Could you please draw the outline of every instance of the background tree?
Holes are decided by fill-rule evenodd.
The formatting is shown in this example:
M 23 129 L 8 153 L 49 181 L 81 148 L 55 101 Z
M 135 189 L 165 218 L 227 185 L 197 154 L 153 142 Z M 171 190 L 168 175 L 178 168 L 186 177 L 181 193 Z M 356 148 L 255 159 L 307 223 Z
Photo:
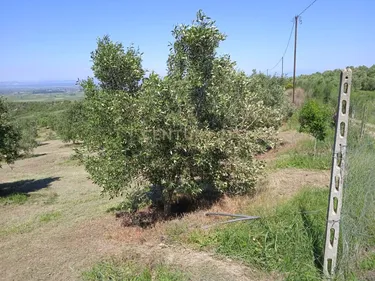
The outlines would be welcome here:
M 300 126 L 300 132 L 310 133 L 315 139 L 314 152 L 314 156 L 316 153 L 316 148 L 317 140 L 322 141 L 326 138 L 331 121 L 332 114 L 328 107 L 314 100 L 310 100 L 305 103 L 300 112 L 299 118 Z
M 28 156 L 32 153 L 33 149 L 37 147 L 38 143 L 36 139 L 38 136 L 37 127 L 37 123 L 35 120 L 29 119 L 18 119 L 15 123 L 14 121 L 15 126 L 18 131 L 21 138 L 20 137 L 19 144 L 19 148 L 21 152 Z
M 0 97 L 0 168 L 2 162 L 9 163 L 13 163 L 16 158 L 18 157 L 20 148 L 20 141 L 21 137 L 20 133 L 10 121 L 8 109 L 4 101 Z
M 80 140 L 83 133 L 85 121 L 85 116 L 82 102 L 77 101 L 71 103 L 66 111 L 61 114 L 59 123 L 57 127 L 57 133 L 65 143 L 71 141 L 75 143 Z

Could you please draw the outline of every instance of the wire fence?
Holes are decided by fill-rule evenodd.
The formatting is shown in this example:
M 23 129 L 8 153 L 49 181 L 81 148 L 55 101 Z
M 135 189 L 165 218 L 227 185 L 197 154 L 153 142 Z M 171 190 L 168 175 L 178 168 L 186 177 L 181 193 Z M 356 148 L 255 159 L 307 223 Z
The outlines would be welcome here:
M 369 133 L 362 135 L 360 126 L 355 122 L 351 122 L 349 130 L 347 154 L 347 175 L 344 184 L 343 205 L 341 219 L 341 231 L 337 278 L 340 280 L 348 280 L 353 272 L 358 271 L 361 262 L 366 253 L 375 249 L 375 144 L 375 138 Z

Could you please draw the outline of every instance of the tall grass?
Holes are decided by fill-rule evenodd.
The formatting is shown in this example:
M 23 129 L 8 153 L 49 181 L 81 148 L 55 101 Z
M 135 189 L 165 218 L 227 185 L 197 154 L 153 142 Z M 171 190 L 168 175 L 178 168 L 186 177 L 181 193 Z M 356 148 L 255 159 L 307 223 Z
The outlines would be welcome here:
M 211 248 L 220 254 L 243 261 L 262 270 L 283 272 L 287 280 L 320 280 L 321 276 L 326 212 L 328 193 L 328 189 L 311 189 L 307 188 L 290 201 L 272 211 L 259 209 L 257 213 L 252 212 L 252 215 L 261 215 L 260 220 L 229 225 L 225 227 L 217 228 L 207 234 L 202 232 L 195 232 L 190 236 L 190 241 L 204 248 Z
M 375 141 L 373 137 L 366 135 L 362 138 L 359 137 L 360 128 L 352 124 L 349 133 L 349 139 L 347 155 L 347 175 L 344 182 L 344 193 L 341 223 L 341 245 L 338 272 L 338 278 L 345 280 L 351 276 L 352 272 L 360 269 L 362 257 L 367 255 L 366 252 L 370 252 L 375 250 Z
M 316 151 L 314 151 L 314 140 L 312 139 L 305 140 L 297 144 L 297 146 L 283 154 L 278 157 L 274 165 L 277 168 L 295 168 L 308 169 L 327 170 L 331 168 L 332 154 L 333 136 L 333 132 L 330 132 L 329 136 L 323 141 L 318 141 Z
M 260 215 L 262 219 L 255 221 L 239 223 L 218 228 L 206 233 L 199 231 L 193 232 L 190 237 L 191 242 L 203 248 L 210 248 L 220 254 L 243 261 L 262 270 L 282 272 L 287 280 L 322 280 L 322 263 L 324 247 L 326 216 L 328 201 L 328 190 L 306 188 L 291 200 L 273 210 L 253 209 L 250 215 Z M 338 266 L 336 276 L 336 280 L 363 280 L 364 272 L 375 269 L 375 139 L 369 135 L 360 136 L 360 129 L 358 125 L 350 124 L 347 154 L 347 175 L 344 182 L 344 193 L 341 223 L 340 240 L 340 247 L 338 255 Z M 306 142 L 296 149 L 311 148 L 311 143 Z M 323 150 L 330 158 L 331 152 L 328 146 Z M 297 167 L 309 167 L 303 163 Z M 326 166 L 330 162 L 326 159 Z

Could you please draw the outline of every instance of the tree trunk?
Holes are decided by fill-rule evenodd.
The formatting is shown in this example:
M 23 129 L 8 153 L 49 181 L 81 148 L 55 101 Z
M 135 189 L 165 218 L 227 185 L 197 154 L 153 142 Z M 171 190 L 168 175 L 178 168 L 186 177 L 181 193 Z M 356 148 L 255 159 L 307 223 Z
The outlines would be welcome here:
M 166 195 L 164 197 L 163 195 L 164 212 L 164 216 L 167 217 L 171 215 L 171 207 L 172 201 L 173 191 L 168 191 Z
M 164 205 L 164 216 L 167 217 L 171 214 L 171 202 L 169 200 L 165 200 Z

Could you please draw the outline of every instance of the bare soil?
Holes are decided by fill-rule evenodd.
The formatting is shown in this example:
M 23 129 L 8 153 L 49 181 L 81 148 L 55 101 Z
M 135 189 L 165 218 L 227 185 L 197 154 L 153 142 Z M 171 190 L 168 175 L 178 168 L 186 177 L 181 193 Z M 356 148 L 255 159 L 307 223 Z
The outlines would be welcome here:
M 110 200 L 105 196 L 100 195 L 101 189 L 92 183 L 84 169 L 71 160 L 72 147 L 56 140 L 46 142 L 34 151 L 35 157 L 19 160 L 12 167 L 4 165 L 0 172 L 0 189 L 9 193 L 15 190 L 27 193 L 30 198 L 23 204 L 0 205 L 0 265 L 1 271 L 0 280 L 79 280 L 82 272 L 100 260 L 110 257 L 130 256 L 142 263 L 163 262 L 189 272 L 197 280 L 277 280 L 281 278 L 276 275 L 268 275 L 231 260 L 221 258 L 212 254 L 193 250 L 174 243 L 171 239 L 174 232 L 201 227 L 220 219 L 204 216 L 206 211 L 236 213 L 251 205 L 273 204 L 290 197 L 305 185 L 316 186 L 327 186 L 329 181 L 328 172 L 318 172 L 292 169 L 280 170 L 270 175 L 259 188 L 263 191 L 253 197 L 224 198 L 207 210 L 198 210 L 179 219 L 156 223 L 155 227 L 144 229 L 137 227 L 121 227 L 121 220 L 117 220 L 113 214 L 105 211 L 121 202 L 121 198 Z

